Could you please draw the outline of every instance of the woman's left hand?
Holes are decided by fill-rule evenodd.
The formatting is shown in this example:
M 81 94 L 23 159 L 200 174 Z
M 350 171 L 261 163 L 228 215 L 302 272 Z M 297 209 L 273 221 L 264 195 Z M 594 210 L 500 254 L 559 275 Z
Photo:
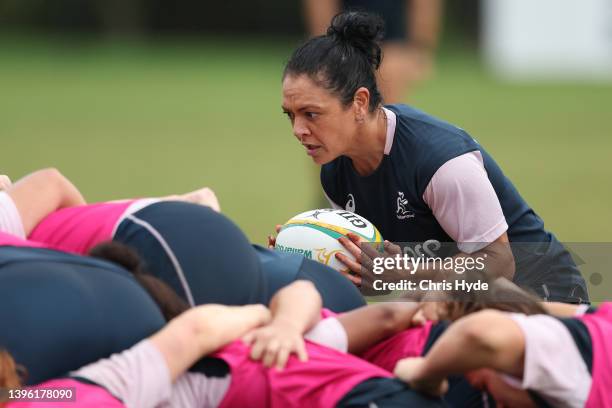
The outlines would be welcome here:
M 465 374 L 466 379 L 473 387 L 487 392 L 492 395 L 496 402 L 497 406 L 508 407 L 513 407 L 518 406 L 528 408 L 537 407 L 526 390 L 511 385 L 504 380 L 499 373 L 491 369 L 485 368 L 476 370 L 472 371 Z
M 349 232 L 346 237 L 339 238 L 338 240 L 356 259 L 352 259 L 344 254 L 340 253 L 335 254 L 336 258 L 348 267 L 342 273 L 357 286 L 362 286 L 363 283 L 372 283 L 374 275 L 374 259 L 383 257 L 393 257 L 401 252 L 400 247 L 387 241 L 383 243 L 384 252 L 377 251 L 376 247 L 380 243 L 371 243 L 365 242 L 357 235 Z
M 406 358 L 399 360 L 394 369 L 394 375 L 403 381 L 407 383 L 416 390 L 432 396 L 441 396 L 447 392 L 449 387 L 448 382 L 445 378 L 441 378 L 427 377 L 423 375 L 425 368 L 425 357 L 415 357 L 413 358 Z
M 268 325 L 254 330 L 243 336 L 243 342 L 251 347 L 251 358 L 254 360 L 261 360 L 266 367 L 270 367 L 275 366 L 278 370 L 282 370 L 285 366 L 291 354 L 297 355 L 298 359 L 303 362 L 308 360 L 304 339 L 300 331 L 289 322 L 280 321 L 277 319 Z

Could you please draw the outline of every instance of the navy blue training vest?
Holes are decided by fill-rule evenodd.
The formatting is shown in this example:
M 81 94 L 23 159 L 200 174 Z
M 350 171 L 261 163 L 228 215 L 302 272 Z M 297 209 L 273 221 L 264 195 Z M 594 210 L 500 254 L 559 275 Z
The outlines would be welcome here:
M 533 289 L 543 297 L 561 299 L 569 294 L 555 296 L 557 285 L 563 294 L 578 285 L 585 292 L 578 295 L 584 301 L 586 297 L 585 284 L 569 253 L 551 233 L 545 230 L 543 221 L 524 200 L 490 155 L 464 130 L 406 105 L 389 105 L 385 107 L 396 114 L 396 126 L 392 148 L 374 172 L 366 176 L 360 176 L 354 168 L 350 158 L 341 156 L 321 168 L 321 182 L 327 196 L 336 204 L 361 215 L 371 221 L 380 231 L 385 239 L 394 242 L 414 242 L 423 243 L 424 248 L 436 249 L 440 243 L 452 242 L 422 198 L 425 190 L 436 171 L 449 160 L 472 151 L 479 151 L 483 158 L 485 170 L 498 198 L 508 225 L 508 236 L 513 248 L 516 264 L 515 282 Z

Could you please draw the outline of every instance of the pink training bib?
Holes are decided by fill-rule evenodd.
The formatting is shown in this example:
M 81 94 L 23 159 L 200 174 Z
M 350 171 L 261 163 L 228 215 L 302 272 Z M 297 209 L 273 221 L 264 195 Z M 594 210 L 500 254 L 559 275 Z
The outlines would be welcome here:
M 300 362 L 295 356 L 291 356 L 285 369 L 281 372 L 274 368 L 266 368 L 260 363 L 250 359 L 248 347 L 241 341 L 235 341 L 218 352 L 214 356 L 222 359 L 228 363 L 231 369 L 231 385 L 219 408 L 237 407 L 256 408 L 264 406 L 275 408 L 335 407 L 342 398 L 357 385 L 371 378 L 392 377 L 392 374 L 356 357 L 306 341 L 306 346 L 309 358 L 307 362 Z
M 595 313 L 582 315 L 578 318 L 586 325 L 590 335 L 593 349 L 592 351 L 593 359 L 591 388 L 589 394 L 585 407 L 590 408 L 608 408 L 612 407 L 612 302 L 605 302 L 599 307 Z
M 33 387 L 29 387 L 23 390 L 31 390 L 38 393 L 32 393 L 31 397 L 27 400 L 11 402 L 6 405 L 7 408 L 116 408 L 126 408 L 123 404 L 102 387 L 85 383 L 69 378 L 62 378 L 44 382 Z M 54 398 L 52 400 L 46 399 L 33 398 L 34 396 L 39 397 L 47 396 L 48 395 Z M 70 392 L 70 398 L 66 398 L 68 392 Z
M 117 223 L 128 208 L 135 200 L 129 200 L 120 202 L 100 203 L 64 208 L 49 215 L 39 223 L 31 233 L 29 239 L 50 245 L 60 250 L 85 255 L 92 248 L 101 242 L 112 239 L 112 234 Z
M 404 358 L 421 356 L 426 344 L 426 343 L 433 324 L 430 320 L 423 326 L 410 328 L 395 335 L 377 344 L 366 351 L 360 357 L 369 362 L 390 372 L 393 372 L 396 364 L 399 360 Z
M 30 247 L 45 248 L 46 246 L 44 244 L 28 240 L 25 240 L 16 236 L 0 231 L 0 246 L 7 246 L 26 247 Z

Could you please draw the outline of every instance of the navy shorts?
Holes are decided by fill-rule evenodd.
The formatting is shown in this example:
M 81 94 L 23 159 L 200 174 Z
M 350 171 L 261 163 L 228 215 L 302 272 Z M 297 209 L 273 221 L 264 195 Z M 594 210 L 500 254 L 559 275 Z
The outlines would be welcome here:
M 163 281 L 192 306 L 199 304 L 216 303 L 230 305 L 240 305 L 261 303 L 267 298 L 266 285 L 258 259 L 247 238 L 231 220 L 208 207 L 184 202 L 163 201 L 148 206 L 125 218 L 118 227 L 113 239 L 134 248 L 144 261 L 147 271 Z
M 127 349 L 162 328 L 165 322 L 160 310 L 146 292 L 135 280 L 130 273 L 109 262 L 37 248 L 0 247 L 0 321 L 2 325 L 0 332 L 0 346 L 8 351 L 18 363 L 27 369 L 26 384 L 33 384 L 61 376 L 70 371 Z
M 385 408 L 398 407 L 421 407 L 425 408 L 444 407 L 448 407 L 442 399 L 428 397 L 411 389 L 408 385 L 397 379 L 389 378 L 372 378 L 361 383 L 356 386 L 347 394 L 343 398 L 336 406 L 344 408 L 356 408 L 361 407 L 365 408 L 376 407 Z

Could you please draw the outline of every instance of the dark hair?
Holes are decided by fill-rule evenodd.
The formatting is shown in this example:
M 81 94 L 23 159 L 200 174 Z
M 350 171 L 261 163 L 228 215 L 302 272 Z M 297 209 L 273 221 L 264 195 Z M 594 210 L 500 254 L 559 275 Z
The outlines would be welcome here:
M 326 34 L 309 40 L 294 51 L 285 68 L 283 78 L 289 75 L 299 75 L 306 74 L 317 84 L 327 89 L 339 97 L 343 105 L 348 106 L 351 102 L 357 89 L 361 87 L 367 88 L 370 93 L 369 109 L 372 113 L 383 100 L 377 87 L 375 72 L 380 65 L 382 57 L 379 41 L 383 38 L 384 28 L 384 21 L 378 16 L 359 11 L 348 11 L 336 15 L 332 20 Z
M 112 241 L 106 241 L 92 248 L 89 253 L 90 256 L 110 261 L 119 265 L 131 272 L 136 280 L 148 293 L 153 299 L 160 309 L 166 320 L 168 321 L 177 316 L 189 308 L 189 306 L 177 293 L 164 282 L 147 272 L 143 262 L 139 255 L 131 248 L 118 242 Z

